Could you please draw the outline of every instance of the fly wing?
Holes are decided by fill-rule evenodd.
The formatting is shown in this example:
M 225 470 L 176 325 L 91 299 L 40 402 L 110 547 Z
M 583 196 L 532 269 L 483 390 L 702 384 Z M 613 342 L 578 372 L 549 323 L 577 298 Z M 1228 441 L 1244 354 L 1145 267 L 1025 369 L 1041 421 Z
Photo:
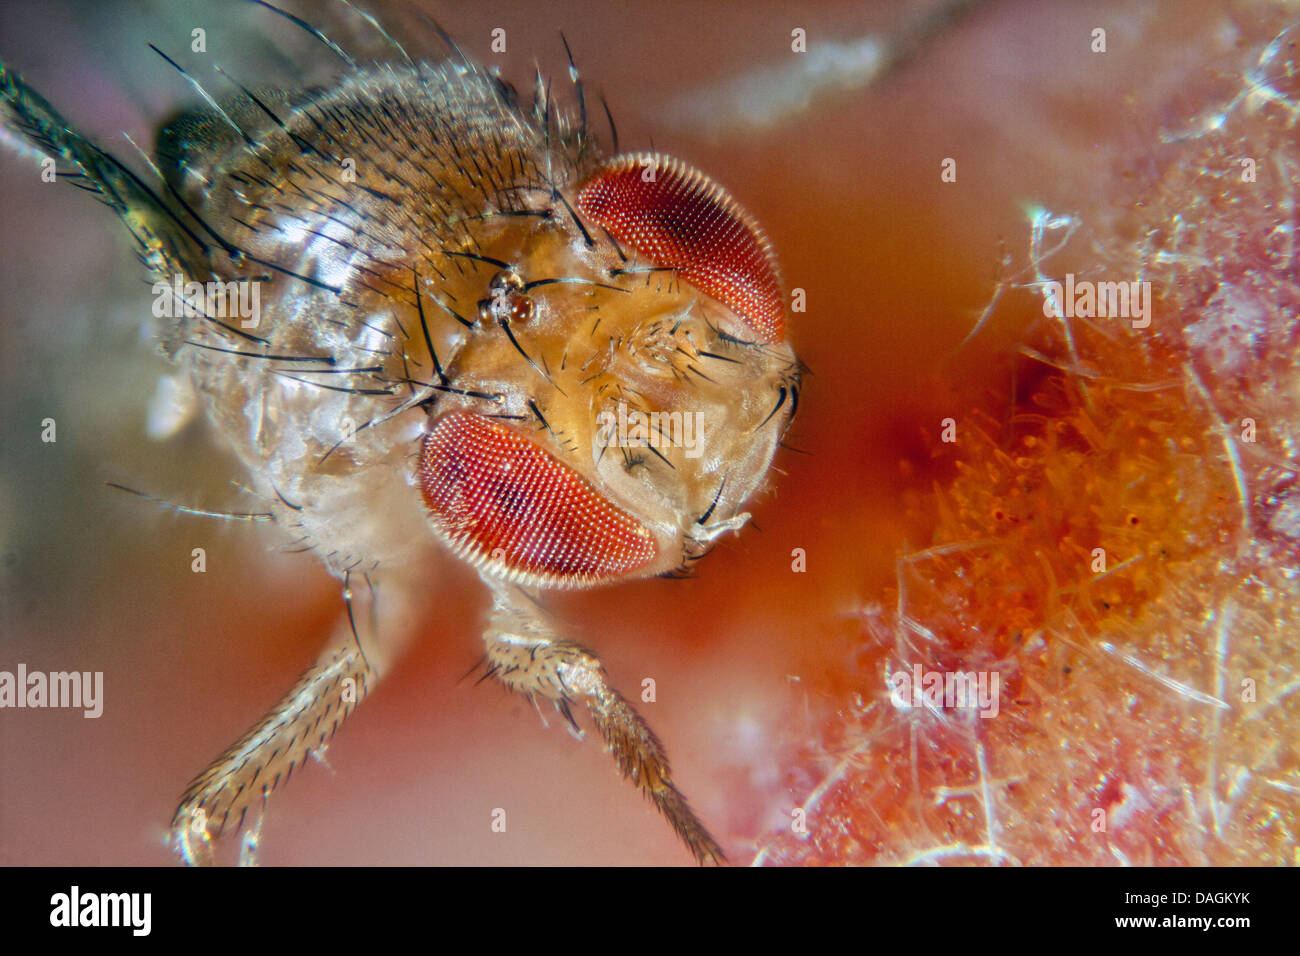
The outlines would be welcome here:
M 60 173 L 95 193 L 119 215 L 138 245 L 140 254 L 148 266 L 158 275 L 189 271 L 186 267 L 201 260 L 205 246 L 180 214 L 124 164 L 77 132 L 47 101 L 27 85 L 19 74 L 0 61 L 0 126 L 24 139 L 39 151 L 74 168 Z

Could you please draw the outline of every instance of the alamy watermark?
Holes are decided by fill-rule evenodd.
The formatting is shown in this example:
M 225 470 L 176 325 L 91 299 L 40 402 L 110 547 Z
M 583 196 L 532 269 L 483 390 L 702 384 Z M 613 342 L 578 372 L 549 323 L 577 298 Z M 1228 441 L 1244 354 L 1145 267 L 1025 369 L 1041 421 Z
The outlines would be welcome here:
M 16 672 L 0 670 L 0 708 L 64 708 L 83 709 L 84 718 L 99 718 L 103 711 L 103 672 L 57 672 L 28 671 L 25 663 L 18 663 Z
M 1042 284 L 1044 315 L 1050 318 L 1129 318 L 1134 329 L 1145 329 L 1151 325 L 1151 281 L 1113 282 L 1094 282 L 1090 280 L 1076 280 L 1073 273 L 1067 273 L 1064 283 L 1053 281 Z
M 68 893 L 56 893 L 51 896 L 50 925 L 54 927 L 113 927 L 130 928 L 134 936 L 148 936 L 151 931 L 151 892 L 98 893 L 81 891 L 80 886 L 72 885 Z
M 890 690 L 890 699 L 893 706 L 902 709 L 926 707 L 932 709 L 977 709 L 981 718 L 995 718 L 999 712 L 1000 673 L 996 671 L 925 671 L 921 664 L 914 664 L 910 670 L 901 669 L 888 674 L 887 680 Z
M 595 441 L 598 447 L 652 447 L 657 449 L 675 447 L 681 447 L 688 459 L 698 458 L 702 454 L 705 435 L 704 412 L 645 412 L 627 407 L 626 403 L 620 401 L 616 411 L 604 410 L 597 415 L 598 428 Z
M 157 318 L 202 317 L 225 320 L 239 319 L 242 329 L 255 329 L 260 321 L 260 282 L 253 280 L 210 281 L 203 283 L 187 281 L 182 274 L 172 275 L 171 281 L 159 280 L 151 286 L 154 298 L 152 313 Z

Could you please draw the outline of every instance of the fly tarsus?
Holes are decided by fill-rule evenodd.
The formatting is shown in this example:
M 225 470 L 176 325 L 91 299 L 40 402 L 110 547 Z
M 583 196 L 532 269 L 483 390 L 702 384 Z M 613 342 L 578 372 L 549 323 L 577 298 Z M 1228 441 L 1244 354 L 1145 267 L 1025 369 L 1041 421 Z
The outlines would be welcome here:
M 274 709 L 191 782 L 173 818 L 171 828 L 171 845 L 183 862 L 192 865 L 212 865 L 214 841 L 228 831 L 241 829 L 248 810 L 255 806 L 259 814 L 272 793 L 309 757 L 323 758 L 324 750 L 341 723 L 365 696 L 374 677 L 357 642 L 333 649 L 308 669 Z
M 603 665 L 592 652 L 575 643 L 555 639 L 536 611 L 498 589 L 493 620 L 485 636 L 487 670 L 508 688 L 530 698 L 538 696 L 551 700 L 565 714 L 572 703 L 584 703 L 610 754 L 615 758 L 623 775 L 648 797 L 701 864 L 725 864 L 725 853 L 696 815 L 674 783 L 665 749 L 650 727 L 625 698 L 609 684 Z

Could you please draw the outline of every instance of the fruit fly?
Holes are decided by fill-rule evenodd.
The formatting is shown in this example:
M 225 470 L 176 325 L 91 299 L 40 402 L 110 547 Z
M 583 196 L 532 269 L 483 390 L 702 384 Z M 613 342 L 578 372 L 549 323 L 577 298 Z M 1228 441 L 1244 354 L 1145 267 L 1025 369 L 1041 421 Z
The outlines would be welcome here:
M 266 800 L 304 760 L 321 754 L 342 721 L 375 686 L 420 623 L 420 595 L 431 555 L 443 549 L 474 567 L 492 596 L 481 676 L 556 709 L 576 734 L 584 710 L 624 775 L 651 800 L 700 862 L 722 862 L 725 855 L 674 783 L 663 744 L 609 678 L 594 652 L 566 638 L 540 607 L 541 593 L 687 572 L 721 535 L 741 529 L 797 405 L 801 368 L 786 336 L 784 292 L 773 252 L 760 227 L 729 193 L 701 172 L 663 153 L 620 153 L 611 118 L 608 151 L 590 119 L 582 81 L 569 56 L 573 105 L 562 106 L 540 74 L 529 97 L 470 60 L 444 35 L 449 57 L 433 64 L 416 60 L 371 17 L 365 20 L 388 41 L 391 55 L 363 64 L 313 23 L 262 3 L 314 37 L 340 64 L 335 82 L 301 89 L 252 89 L 232 79 L 228 94 L 212 94 L 165 52 L 156 51 L 198 89 L 205 103 L 163 126 L 145 176 L 82 136 L 18 75 L 0 65 L 3 123 L 118 213 L 150 275 L 155 339 L 174 365 L 180 405 L 199 407 L 243 468 L 248 489 L 289 547 L 313 551 L 342 583 L 344 612 L 318 659 L 269 713 L 189 784 L 171 823 L 171 845 L 187 864 L 212 863 L 215 841 L 254 820 L 244 847 L 254 850 Z

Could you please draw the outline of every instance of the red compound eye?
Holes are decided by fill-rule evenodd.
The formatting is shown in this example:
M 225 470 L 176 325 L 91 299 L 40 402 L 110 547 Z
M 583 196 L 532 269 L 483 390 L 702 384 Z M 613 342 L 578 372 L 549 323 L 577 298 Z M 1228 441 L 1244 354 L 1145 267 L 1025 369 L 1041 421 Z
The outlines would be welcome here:
M 728 193 L 705 175 L 679 161 L 655 154 L 634 154 L 613 159 L 580 188 L 577 201 L 580 212 L 604 227 L 616 238 L 660 266 L 678 269 L 682 277 L 735 312 L 762 343 L 772 343 L 784 340 L 784 303 L 774 257 L 762 231 Z
M 607 501 L 580 476 L 531 441 L 502 426 L 472 414 L 449 413 L 435 423 L 424 440 L 420 469 L 420 484 L 435 527 L 460 554 L 500 572 L 525 576 L 540 584 L 586 585 L 618 578 L 651 562 L 657 554 L 654 538 L 640 523 Z

